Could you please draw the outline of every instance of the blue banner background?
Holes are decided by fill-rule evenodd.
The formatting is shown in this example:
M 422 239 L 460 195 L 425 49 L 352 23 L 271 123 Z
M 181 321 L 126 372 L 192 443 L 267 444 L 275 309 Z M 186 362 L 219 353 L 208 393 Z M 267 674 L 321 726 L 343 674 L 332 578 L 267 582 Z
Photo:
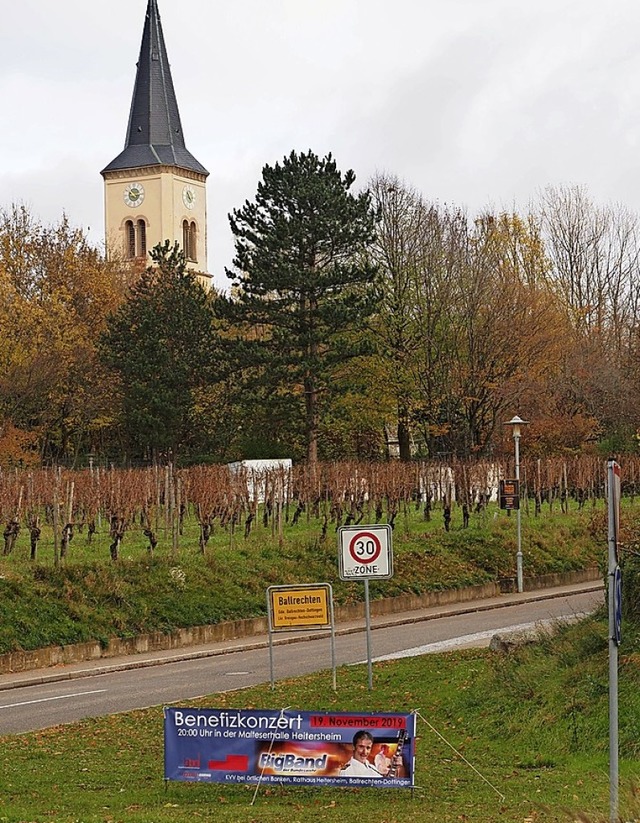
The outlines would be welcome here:
M 232 784 L 257 782 L 299 785 L 362 786 L 389 788 L 409 788 L 414 785 L 415 715 L 398 713 L 371 714 L 357 713 L 279 711 L 275 710 L 196 709 L 171 707 L 164 710 L 165 764 L 165 780 L 200 781 Z M 341 773 L 352 756 L 354 735 L 361 730 L 370 732 L 374 740 L 365 770 L 373 776 L 345 776 Z M 402 765 L 396 777 L 386 777 L 373 769 L 374 759 L 385 745 L 388 758 L 395 753 L 402 732 L 406 737 L 402 750 Z

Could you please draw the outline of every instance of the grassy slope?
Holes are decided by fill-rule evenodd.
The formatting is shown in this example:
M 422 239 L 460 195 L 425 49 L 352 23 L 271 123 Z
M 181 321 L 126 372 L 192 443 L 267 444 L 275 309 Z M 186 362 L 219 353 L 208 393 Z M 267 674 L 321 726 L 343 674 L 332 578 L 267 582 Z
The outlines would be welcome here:
M 54 568 L 52 530 L 44 528 L 36 564 L 29 561 L 28 535 L 24 529 L 12 555 L 0 558 L 0 652 L 62 644 L 178 628 L 264 614 L 266 588 L 273 584 L 331 582 L 338 604 L 362 599 L 363 585 L 338 581 L 336 528 L 331 523 L 326 540 L 322 540 L 320 523 L 312 521 L 286 526 L 282 547 L 269 526 L 258 525 L 248 538 L 217 528 L 204 557 L 198 551 L 198 523 L 188 518 L 177 554 L 172 552 L 169 537 L 163 534 L 154 556 L 150 558 L 139 525 L 127 532 L 118 564 L 109 562 L 109 536 L 104 526 L 89 545 L 84 534 L 75 534 L 67 559 L 59 568 Z M 515 518 L 494 510 L 474 515 L 469 529 L 462 529 L 456 509 L 451 533 L 444 532 L 441 512 L 435 512 L 431 521 L 426 523 L 420 511 L 411 510 L 399 515 L 394 532 L 394 579 L 371 582 L 372 597 L 459 587 L 515 575 L 516 530 Z M 602 560 L 606 545 L 605 518 L 601 507 L 563 515 L 558 507 L 538 518 L 523 514 L 523 546 L 525 575 L 584 568 Z
M 600 619 L 561 629 L 558 635 L 505 657 L 481 649 L 381 663 L 374 667 L 374 693 L 366 691 L 366 667 L 340 668 L 337 695 L 331 691 L 329 673 L 278 683 L 275 692 L 264 686 L 210 697 L 192 705 L 240 707 L 293 707 L 305 710 L 420 710 L 415 797 L 402 790 L 344 790 L 297 788 L 271 788 L 260 791 L 255 806 L 250 805 L 253 789 L 210 785 L 162 784 L 162 710 L 157 708 L 93 720 L 37 733 L 0 739 L 0 822 L 7 823 L 182 823 L 193 820 L 244 823 L 374 820 L 386 823 L 442 823 L 458 821 L 465 823 L 543 823 L 576 821 L 575 809 L 588 813 L 581 821 L 608 821 L 608 767 L 606 626 Z M 639 640 L 627 627 L 620 679 L 620 736 L 624 821 L 638 813 L 628 790 L 632 778 L 638 775 L 640 698 Z M 444 742 L 443 738 L 482 774 L 482 778 Z

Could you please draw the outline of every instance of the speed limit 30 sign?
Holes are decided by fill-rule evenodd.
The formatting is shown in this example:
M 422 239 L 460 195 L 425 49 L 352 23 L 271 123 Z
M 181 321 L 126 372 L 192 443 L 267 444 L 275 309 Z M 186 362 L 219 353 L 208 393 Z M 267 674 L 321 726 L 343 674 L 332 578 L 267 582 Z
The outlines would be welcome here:
M 344 580 L 365 579 L 382 579 L 391 578 L 393 574 L 392 551 L 392 534 L 390 525 L 358 526 L 341 527 L 338 532 L 340 578 Z

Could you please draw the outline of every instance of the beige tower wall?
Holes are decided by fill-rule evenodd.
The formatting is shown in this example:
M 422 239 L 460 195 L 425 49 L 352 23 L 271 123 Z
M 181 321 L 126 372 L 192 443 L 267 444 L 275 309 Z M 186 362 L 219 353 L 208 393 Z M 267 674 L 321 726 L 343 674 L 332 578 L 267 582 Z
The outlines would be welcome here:
M 147 252 L 159 243 L 169 240 L 172 245 L 176 241 L 183 248 L 183 222 L 196 223 L 196 261 L 187 261 L 188 268 L 204 275 L 203 283 L 210 279 L 207 273 L 207 241 L 206 178 L 202 175 L 169 166 L 157 166 L 104 173 L 105 185 L 105 233 L 108 256 L 127 256 L 128 247 L 125 226 L 130 219 L 135 223 L 141 219 L 145 221 Z M 133 183 L 140 183 L 144 190 L 144 198 L 139 205 L 133 206 L 125 201 L 126 187 Z

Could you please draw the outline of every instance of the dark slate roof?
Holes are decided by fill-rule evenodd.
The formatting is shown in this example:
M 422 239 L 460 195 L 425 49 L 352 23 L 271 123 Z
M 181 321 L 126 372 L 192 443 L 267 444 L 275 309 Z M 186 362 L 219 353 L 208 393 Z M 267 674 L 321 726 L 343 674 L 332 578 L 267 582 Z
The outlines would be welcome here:
M 125 148 L 102 172 L 149 166 L 170 165 L 208 176 L 208 172 L 186 148 L 157 5 L 157 0 L 148 0 L 148 4 L 129 119 Z

